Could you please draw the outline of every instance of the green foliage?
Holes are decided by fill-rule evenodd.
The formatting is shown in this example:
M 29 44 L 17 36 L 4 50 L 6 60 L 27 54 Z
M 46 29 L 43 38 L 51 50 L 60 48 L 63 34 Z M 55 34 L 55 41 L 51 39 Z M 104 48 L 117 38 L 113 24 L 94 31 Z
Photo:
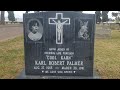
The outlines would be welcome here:
M 9 21 L 13 21 L 11 22 L 15 21 L 15 19 L 14 12 L 12 11 L 8 11 L 8 17 Z
M 105 22 L 109 21 L 108 16 L 108 12 L 110 11 L 102 11 L 102 22 Z
M 97 22 L 100 23 L 101 21 L 101 17 L 100 19 L 101 15 L 101 12 L 99 11 L 97 11 L 95 12 L 96 16 L 96 24 Z
M 29 11 L 26 11 L 27 14 Z
M 112 12 L 112 16 L 115 17 L 119 16 L 118 15 L 118 13 Z
M 0 24 L 4 25 L 5 23 L 5 16 L 4 18 L 5 12 L 3 11 L 1 11 L 1 23 Z
M 119 14 L 119 12 L 115 12 L 117 13 L 113 12 L 112 15 L 114 17 L 115 17 L 116 23 L 120 24 L 119 23 L 120 19 Z

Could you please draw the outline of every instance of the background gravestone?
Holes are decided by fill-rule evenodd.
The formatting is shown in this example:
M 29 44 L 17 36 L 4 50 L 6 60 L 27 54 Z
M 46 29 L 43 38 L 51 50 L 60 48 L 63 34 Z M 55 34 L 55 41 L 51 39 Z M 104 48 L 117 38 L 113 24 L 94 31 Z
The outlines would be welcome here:
M 110 27 L 110 24 L 103 24 L 105 25 L 101 24 L 98 24 L 96 25 L 95 38 L 111 38 L 111 31 L 112 31 Z
M 29 76 L 29 75 L 40 76 L 69 76 L 88 77 L 93 77 L 94 48 L 94 41 L 95 21 L 95 15 L 93 14 L 85 14 L 69 11 L 68 12 L 62 11 L 50 11 L 46 12 L 34 13 L 28 14 L 24 14 L 24 36 L 25 56 L 25 74 Z

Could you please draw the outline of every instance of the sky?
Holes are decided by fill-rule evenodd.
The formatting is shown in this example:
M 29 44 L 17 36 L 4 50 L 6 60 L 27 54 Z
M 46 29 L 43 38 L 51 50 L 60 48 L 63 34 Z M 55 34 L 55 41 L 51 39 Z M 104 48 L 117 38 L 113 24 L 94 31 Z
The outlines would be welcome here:
M 17 18 L 21 18 L 22 20 L 23 14 L 24 12 L 25 14 L 25 11 L 14 11 L 15 17 Z M 109 11 L 108 16 L 109 18 L 113 18 L 114 20 L 114 17 L 112 17 L 112 12 L 118 12 L 116 11 Z M 96 12 L 94 11 L 83 11 L 83 13 L 94 14 Z M 8 15 L 7 11 L 5 11 L 5 17 L 9 16 Z M 34 11 L 29 12 L 32 13 Z

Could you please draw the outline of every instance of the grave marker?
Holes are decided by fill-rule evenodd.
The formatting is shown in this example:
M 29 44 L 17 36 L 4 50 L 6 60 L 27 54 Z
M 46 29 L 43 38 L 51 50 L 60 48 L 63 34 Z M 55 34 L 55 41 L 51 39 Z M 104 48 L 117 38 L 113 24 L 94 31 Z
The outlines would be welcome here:
M 36 76 L 58 76 L 62 77 L 67 76 L 67 77 L 71 76 L 78 77 L 93 77 L 94 47 L 94 42 L 95 22 L 95 15 L 93 14 L 84 14 L 71 11 L 50 11 L 46 12 L 34 13 L 28 14 L 24 14 L 24 36 L 25 56 L 25 73 L 28 77 L 29 75 Z M 32 33 L 31 34 L 31 35 L 28 34 Z

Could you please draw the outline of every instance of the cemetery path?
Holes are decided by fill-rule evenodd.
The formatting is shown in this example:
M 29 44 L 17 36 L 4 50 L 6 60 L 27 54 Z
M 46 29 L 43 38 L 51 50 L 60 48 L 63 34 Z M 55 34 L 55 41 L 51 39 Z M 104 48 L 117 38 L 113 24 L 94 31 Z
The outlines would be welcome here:
M 12 39 L 23 34 L 23 25 L 22 24 L 18 24 L 16 25 L 0 25 L 0 42 L 3 41 L 10 39 Z

